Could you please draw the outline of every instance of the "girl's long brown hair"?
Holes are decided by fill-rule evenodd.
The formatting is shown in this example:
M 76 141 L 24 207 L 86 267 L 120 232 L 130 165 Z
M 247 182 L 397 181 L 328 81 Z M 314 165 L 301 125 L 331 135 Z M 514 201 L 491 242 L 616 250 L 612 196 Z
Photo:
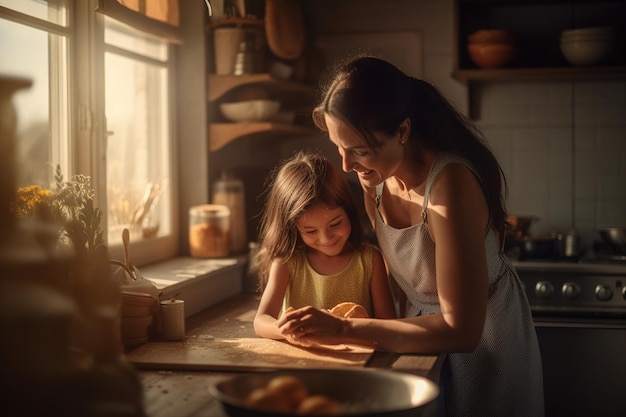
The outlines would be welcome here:
M 319 153 L 310 151 L 300 151 L 275 169 L 270 176 L 270 185 L 267 190 L 267 197 L 259 228 L 259 249 L 253 261 L 253 268 L 258 274 L 261 291 L 267 283 L 270 266 L 274 260 L 285 262 L 291 258 L 295 250 L 303 245 L 296 226 L 296 221 L 313 203 L 322 202 L 331 207 L 343 207 L 351 223 L 351 234 L 349 240 L 355 249 L 361 248 L 363 235 L 362 220 L 348 182 L 339 169 Z

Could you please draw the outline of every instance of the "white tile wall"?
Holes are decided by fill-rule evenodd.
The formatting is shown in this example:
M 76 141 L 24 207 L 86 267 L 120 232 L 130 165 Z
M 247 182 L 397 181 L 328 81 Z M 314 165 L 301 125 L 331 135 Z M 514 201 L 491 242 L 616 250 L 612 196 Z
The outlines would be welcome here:
M 599 239 L 597 231 L 601 227 L 626 226 L 626 81 L 592 81 L 586 82 L 490 83 L 481 85 L 480 117 L 477 121 L 502 164 L 510 185 L 509 206 L 511 213 L 536 215 L 541 219 L 533 228 L 533 233 L 540 234 L 576 229 L 581 235 L 583 244 L 589 246 Z

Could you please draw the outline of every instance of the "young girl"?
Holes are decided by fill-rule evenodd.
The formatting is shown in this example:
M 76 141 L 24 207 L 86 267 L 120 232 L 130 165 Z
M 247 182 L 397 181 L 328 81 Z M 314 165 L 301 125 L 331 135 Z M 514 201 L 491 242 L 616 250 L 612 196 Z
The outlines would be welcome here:
M 351 302 L 362 305 L 370 317 L 385 318 L 395 317 L 395 308 L 382 255 L 375 246 L 363 242 L 361 220 L 348 183 L 339 170 L 320 154 L 309 152 L 299 152 L 280 167 L 275 176 L 269 193 L 260 227 L 259 250 L 255 262 L 263 292 L 259 307 L 254 320 L 254 328 L 257 336 L 274 339 L 286 339 L 275 324 L 279 316 L 287 309 L 311 306 L 322 309 L 330 309 L 340 303 Z

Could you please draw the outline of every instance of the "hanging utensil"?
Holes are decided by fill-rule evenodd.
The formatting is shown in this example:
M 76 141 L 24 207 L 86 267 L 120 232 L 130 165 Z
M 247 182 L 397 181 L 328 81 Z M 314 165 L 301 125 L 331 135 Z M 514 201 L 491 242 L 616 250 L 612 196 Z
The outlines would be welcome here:
M 306 38 L 304 15 L 300 0 L 266 0 L 265 9 L 266 34 L 268 46 L 272 53 L 280 58 L 288 60 L 294 60 L 301 56 L 304 50 Z

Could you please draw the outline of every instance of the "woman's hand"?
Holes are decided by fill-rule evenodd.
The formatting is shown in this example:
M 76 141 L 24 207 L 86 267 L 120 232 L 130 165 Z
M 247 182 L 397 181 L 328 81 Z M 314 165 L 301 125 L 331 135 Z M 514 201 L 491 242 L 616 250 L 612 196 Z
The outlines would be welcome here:
M 296 310 L 286 311 L 276 323 L 282 335 L 291 343 L 303 346 L 313 346 L 321 344 L 335 345 L 344 343 L 342 337 L 347 321 L 334 315 L 327 310 L 320 310 L 309 306 Z

